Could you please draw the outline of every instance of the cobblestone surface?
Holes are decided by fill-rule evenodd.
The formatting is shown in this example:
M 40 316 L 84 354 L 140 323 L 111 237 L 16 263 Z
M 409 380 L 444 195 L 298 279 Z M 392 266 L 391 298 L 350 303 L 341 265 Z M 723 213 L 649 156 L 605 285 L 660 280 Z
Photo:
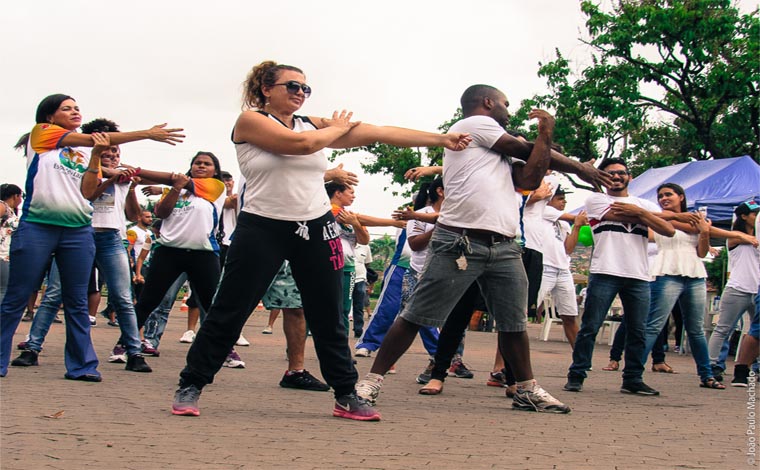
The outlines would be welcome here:
M 420 396 L 414 379 L 428 361 L 419 340 L 397 364 L 398 373 L 387 377 L 377 406 L 384 420 L 372 424 L 332 418 L 332 393 L 308 392 L 279 388 L 278 383 L 286 367 L 284 338 L 279 319 L 273 335 L 260 335 L 268 313 L 255 311 L 243 332 L 253 346 L 238 348 L 247 368 L 234 370 L 223 368 L 212 385 L 204 389 L 200 402 L 202 414 L 199 418 L 171 416 L 170 405 L 188 345 L 177 342 L 185 328 L 185 313 L 174 309 L 158 357 L 146 359 L 155 370 L 151 375 L 126 372 L 123 365 L 105 363 L 119 329 L 106 326 L 101 317 L 92 332 L 104 380 L 96 384 L 63 380 L 64 325 L 53 325 L 38 367 L 10 369 L 7 377 L 0 380 L 0 428 L 2 432 L 0 459 L 1 469 L 147 469 L 170 468 L 195 469 L 415 469 L 420 468 L 455 469 L 654 469 L 748 468 L 748 389 L 731 387 L 723 391 L 700 388 L 691 356 L 668 355 L 668 361 L 680 374 L 645 373 L 645 381 L 662 392 L 660 397 L 643 397 L 620 394 L 620 373 L 602 371 L 610 347 L 597 345 L 592 371 L 580 395 L 561 391 L 571 354 L 569 344 L 560 341 L 561 328 L 553 328 L 550 342 L 538 341 L 539 326 L 530 324 L 533 367 L 541 386 L 574 409 L 568 416 L 515 411 L 500 389 L 484 385 L 493 360 L 496 336 L 492 333 L 472 332 L 467 333 L 465 361 L 475 372 L 474 380 L 449 378 L 440 396 Z M 307 346 L 307 368 L 319 375 L 311 340 Z M 360 376 L 368 371 L 373 358 L 357 358 Z M 15 338 L 23 340 L 30 324 L 22 323 Z

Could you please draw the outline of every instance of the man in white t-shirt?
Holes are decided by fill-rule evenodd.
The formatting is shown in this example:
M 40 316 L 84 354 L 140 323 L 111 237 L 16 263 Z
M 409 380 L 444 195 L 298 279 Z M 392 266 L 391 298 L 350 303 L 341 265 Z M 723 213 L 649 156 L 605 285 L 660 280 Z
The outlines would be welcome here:
M 237 224 L 238 204 L 238 194 L 233 192 L 235 183 L 233 175 L 226 171 L 222 171 L 221 176 L 226 188 L 226 195 L 220 220 L 217 236 L 220 246 L 220 263 L 223 268 L 227 252 L 231 243 L 231 238 Z
M 538 138 L 534 144 L 519 141 L 503 130 L 509 119 L 508 102 L 502 91 L 487 85 L 473 85 L 465 91 L 461 99 L 464 118 L 452 126 L 451 131 L 468 133 L 473 139 L 468 148 L 455 155 L 448 151 L 444 152 L 443 177 L 446 195 L 437 224 L 430 241 L 431 251 L 413 298 L 393 324 L 382 344 L 369 374 L 357 384 L 357 394 L 373 402 L 379 394 L 384 375 L 410 346 L 421 326 L 442 327 L 449 313 L 471 284 L 477 281 L 490 311 L 495 316 L 501 353 L 512 366 L 518 382 L 512 407 L 524 410 L 560 413 L 568 413 L 570 409 L 541 388 L 533 378 L 526 327 L 527 281 L 521 258 L 521 248 L 515 241 L 518 223 L 518 215 L 515 186 L 528 190 L 537 188 L 550 165 L 557 170 L 581 173 L 583 177 L 598 181 L 607 177 L 591 167 L 574 162 L 550 149 L 555 120 L 543 110 L 532 110 L 529 118 L 538 120 Z M 524 166 L 512 165 L 512 156 L 526 161 Z
M 543 219 L 544 210 L 558 184 L 557 178 L 548 174 L 544 178 L 539 188 L 522 197 L 523 204 L 521 208 L 523 249 L 522 258 L 528 280 L 528 319 L 534 321 L 538 319 L 538 309 L 543 299 L 538 295 L 541 286 L 543 269 L 544 237 L 545 233 Z
M 645 326 L 650 304 L 649 265 L 647 254 L 648 228 L 667 237 L 673 237 L 675 231 L 672 225 L 659 216 L 660 208 L 654 203 L 628 195 L 628 185 L 631 179 L 630 173 L 624 161 L 619 159 L 606 159 L 598 167 L 612 176 L 613 182 L 606 194 L 594 193 L 586 201 L 586 209 L 594 240 L 587 294 L 581 326 L 573 352 L 573 362 L 569 369 L 566 391 L 580 392 L 591 365 L 595 339 L 615 296 L 619 294 L 623 305 L 626 330 L 625 363 L 621 392 L 643 395 L 659 395 L 658 391 L 643 383 L 645 336 Z
M 555 310 L 561 319 L 565 335 L 570 345 L 574 348 L 578 327 L 577 323 L 578 311 L 573 278 L 570 269 L 570 255 L 577 244 L 580 228 L 588 223 L 585 211 L 581 211 L 577 216 L 563 213 L 567 202 L 565 195 L 569 192 L 559 185 L 554 194 L 544 209 L 542 218 L 543 246 L 543 272 L 541 285 L 538 295 L 539 302 L 543 301 L 547 294 L 551 294 Z M 573 221 L 572 230 L 567 220 Z

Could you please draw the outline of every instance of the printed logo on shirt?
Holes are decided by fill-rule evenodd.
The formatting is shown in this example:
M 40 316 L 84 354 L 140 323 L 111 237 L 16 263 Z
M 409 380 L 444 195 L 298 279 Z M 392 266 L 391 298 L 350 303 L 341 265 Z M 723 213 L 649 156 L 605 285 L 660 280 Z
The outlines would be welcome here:
M 94 210 L 98 212 L 109 212 L 115 209 L 115 186 L 109 186 L 93 203 Z
M 59 160 L 61 164 L 65 167 L 70 169 L 75 170 L 80 173 L 84 173 L 86 171 L 85 160 L 84 155 L 80 152 L 68 147 L 62 149 L 59 153 Z
M 190 193 L 186 192 L 180 196 L 175 204 L 175 209 L 183 209 L 189 206 L 192 203 L 188 200 L 189 198 L 189 194 Z

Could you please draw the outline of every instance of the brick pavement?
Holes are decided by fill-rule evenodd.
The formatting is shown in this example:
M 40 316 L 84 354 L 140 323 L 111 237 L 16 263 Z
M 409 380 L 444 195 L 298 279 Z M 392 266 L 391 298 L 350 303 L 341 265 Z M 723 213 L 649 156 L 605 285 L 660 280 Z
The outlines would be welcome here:
M 530 325 L 533 362 L 537 378 L 546 389 L 574 408 L 569 416 L 514 411 L 501 390 L 484 385 L 493 360 L 495 334 L 468 331 L 466 361 L 477 374 L 473 380 L 449 378 L 442 396 L 419 396 L 414 378 L 426 364 L 425 352 L 418 340 L 398 364 L 398 375 L 388 377 L 377 407 L 384 416 L 380 423 L 362 423 L 331 417 L 332 394 L 281 389 L 277 384 L 286 366 L 281 319 L 272 336 L 259 334 L 267 319 L 267 312 L 256 312 L 243 330 L 253 347 L 238 349 L 248 366 L 241 370 L 222 369 L 215 383 L 203 390 L 200 418 L 173 417 L 168 410 L 188 345 L 177 342 L 185 327 L 184 314 L 175 308 L 161 350 L 161 357 L 148 359 L 155 372 L 147 375 L 123 371 L 123 365 L 101 363 L 104 381 L 98 385 L 63 380 L 63 325 L 54 325 L 37 368 L 11 368 L 7 377 L 0 380 L 0 469 L 146 469 L 169 468 L 196 469 L 334 469 L 410 469 L 434 467 L 438 469 L 589 469 L 747 468 L 747 389 L 708 390 L 699 388 L 691 357 L 668 354 L 668 362 L 681 373 L 675 375 L 646 373 L 645 380 L 663 393 L 660 397 L 627 396 L 619 393 L 620 374 L 600 371 L 607 361 L 608 345 L 598 345 L 586 390 L 579 395 L 561 391 L 570 357 L 569 345 L 560 341 L 561 328 L 553 328 L 551 342 L 537 341 L 538 326 Z M 104 362 L 119 332 L 101 320 L 92 332 L 98 355 Z M 307 345 L 307 367 L 317 374 L 318 370 L 312 345 Z M 369 369 L 372 359 L 359 358 L 358 368 L 361 375 Z M 30 324 L 22 323 L 16 338 L 21 341 Z M 61 418 L 50 417 L 62 410 Z

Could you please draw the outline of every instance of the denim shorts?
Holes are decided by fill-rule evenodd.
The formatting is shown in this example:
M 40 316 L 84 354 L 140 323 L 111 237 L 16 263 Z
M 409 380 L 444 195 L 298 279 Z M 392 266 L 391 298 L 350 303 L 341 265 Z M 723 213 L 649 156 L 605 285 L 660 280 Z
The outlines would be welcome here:
M 428 257 L 415 292 L 400 316 L 408 321 L 421 326 L 442 327 L 452 309 L 473 282 L 477 281 L 489 312 L 494 316 L 497 330 L 507 332 L 525 332 L 527 321 L 527 278 L 521 258 L 522 248 L 513 240 L 492 244 L 484 243 L 441 228 L 436 226 L 430 241 Z M 460 269 L 457 260 L 463 253 L 466 260 L 466 269 Z

